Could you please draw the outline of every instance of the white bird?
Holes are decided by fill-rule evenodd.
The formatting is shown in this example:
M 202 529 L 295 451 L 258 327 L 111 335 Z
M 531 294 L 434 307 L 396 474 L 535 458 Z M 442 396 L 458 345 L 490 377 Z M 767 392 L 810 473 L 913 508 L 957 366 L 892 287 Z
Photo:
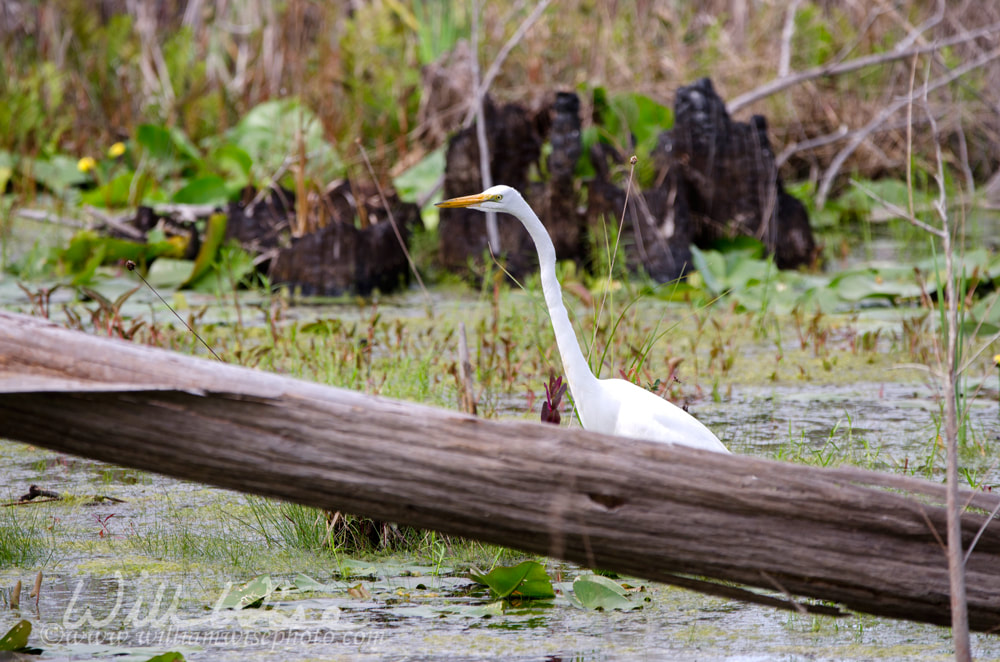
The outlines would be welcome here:
M 523 224 L 533 240 L 538 254 L 542 288 L 567 379 L 583 427 L 591 431 L 676 444 L 723 453 L 729 452 L 717 437 L 703 424 L 679 407 L 641 387 L 622 379 L 599 379 L 592 373 L 578 343 L 563 300 L 555 269 L 556 260 L 555 249 L 547 230 L 517 190 L 498 184 L 479 194 L 449 199 L 436 204 L 442 208 L 467 208 L 512 214 Z

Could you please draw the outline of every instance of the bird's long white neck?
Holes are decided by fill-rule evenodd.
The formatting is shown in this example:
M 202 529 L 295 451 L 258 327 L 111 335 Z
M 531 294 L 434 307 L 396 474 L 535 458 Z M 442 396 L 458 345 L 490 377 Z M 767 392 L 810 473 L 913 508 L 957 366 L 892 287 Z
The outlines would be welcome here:
M 567 380 L 577 406 L 577 410 L 586 428 L 588 423 L 582 419 L 587 408 L 583 403 L 596 395 L 597 379 L 591 371 L 584 355 L 581 350 L 562 298 L 562 294 L 555 270 L 556 259 L 555 248 L 547 230 L 527 204 L 522 201 L 521 220 L 535 244 L 539 258 L 540 276 L 544 295 Z

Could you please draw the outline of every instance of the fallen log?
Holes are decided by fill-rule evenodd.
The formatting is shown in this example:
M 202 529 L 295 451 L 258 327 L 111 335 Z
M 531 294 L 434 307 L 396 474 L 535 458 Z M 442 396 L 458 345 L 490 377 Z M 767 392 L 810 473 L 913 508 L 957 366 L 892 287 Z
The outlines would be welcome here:
M 63 329 L 40 319 L 0 312 L 0 435 L 55 450 L 217 486 L 459 535 L 723 596 L 822 612 L 834 612 L 828 606 L 797 602 L 799 596 L 839 603 L 850 610 L 944 625 L 950 623 L 943 486 L 921 480 L 856 469 L 822 469 L 741 456 L 731 456 L 526 422 L 500 422 L 325 386 Z M 962 528 L 965 549 L 976 539 L 966 565 L 970 626 L 979 631 L 1000 630 L 1000 527 L 991 524 L 1000 506 L 1000 495 L 966 491 Z M 765 589 L 777 595 L 747 591 L 717 580 Z

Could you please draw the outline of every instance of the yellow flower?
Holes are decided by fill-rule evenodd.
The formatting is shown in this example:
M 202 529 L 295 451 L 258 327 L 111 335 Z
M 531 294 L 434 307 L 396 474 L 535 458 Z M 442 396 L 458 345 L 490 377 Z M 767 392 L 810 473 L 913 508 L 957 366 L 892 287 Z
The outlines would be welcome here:
M 998 354 L 993 357 L 995 363 L 999 368 L 1000 366 L 1000 354 Z
M 109 148 L 108 153 L 109 158 L 117 158 L 124 154 L 126 150 L 126 145 L 122 142 L 116 142 Z
M 77 166 L 79 171 L 83 173 L 87 173 L 93 170 L 96 166 L 96 161 L 91 157 L 87 156 L 79 159 Z

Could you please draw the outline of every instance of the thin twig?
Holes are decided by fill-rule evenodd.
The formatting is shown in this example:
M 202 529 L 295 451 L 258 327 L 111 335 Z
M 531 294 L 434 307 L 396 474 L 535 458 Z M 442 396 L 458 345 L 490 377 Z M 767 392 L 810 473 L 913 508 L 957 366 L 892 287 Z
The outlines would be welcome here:
M 487 87 L 482 87 L 482 93 L 475 94 L 474 107 L 476 122 L 476 133 L 479 155 L 480 178 L 484 190 L 492 187 L 493 183 L 490 162 L 490 155 L 486 132 L 484 107 L 483 103 Z M 478 39 L 480 15 L 480 5 L 478 0 L 473 0 L 473 19 L 471 23 L 471 36 L 473 56 L 472 65 L 474 89 L 481 90 L 479 80 L 480 70 L 478 62 Z M 491 253 L 500 252 L 500 245 L 497 215 L 495 211 L 486 211 L 486 218 L 487 238 Z
M 538 19 L 547 7 L 551 0 L 540 0 L 532 12 L 521 23 L 510 38 L 499 51 L 483 78 L 476 87 L 475 102 L 482 98 L 486 93 L 491 85 L 494 78 L 498 75 L 500 68 L 512 49 L 521 41 L 526 33 Z M 467 128 L 475 117 L 476 112 L 474 105 L 467 113 L 462 125 L 463 128 Z M 476 57 L 475 50 L 472 56 Z
M 787 602 L 795 608 L 803 616 L 809 614 L 805 607 L 798 602 L 790 592 L 768 573 L 764 571 L 760 571 L 760 575 L 767 581 L 777 590 L 785 595 Z
M 945 261 L 945 296 L 947 308 L 947 331 L 946 362 L 942 369 L 944 374 L 945 420 L 947 466 L 946 467 L 948 554 L 952 637 L 956 660 L 962 662 L 971 661 L 971 649 L 969 629 L 967 595 L 964 559 L 958 481 L 958 435 L 956 375 L 958 332 L 958 298 L 956 290 L 954 259 L 950 222 L 947 210 L 944 166 L 937 124 L 932 114 L 927 112 L 934 139 L 936 166 L 934 174 L 939 193 L 935 206 L 941 222 L 942 238 L 942 249 Z M 928 86 L 925 79 L 922 99 L 926 107 Z
M 60 216 L 46 211 L 31 209 L 18 209 L 13 213 L 20 217 L 30 220 L 54 224 L 77 229 L 86 229 L 88 225 L 80 221 Z
M 910 212 L 895 204 L 886 200 L 877 194 L 865 184 L 857 180 L 851 179 L 850 182 L 853 186 L 859 189 L 867 195 L 873 200 L 884 206 L 887 211 L 897 217 L 908 221 L 916 227 L 941 239 L 943 232 L 941 229 L 933 227 L 925 222 L 918 219 Z
M 460 403 L 464 412 L 475 416 L 477 412 L 477 403 L 474 391 L 472 369 L 468 345 L 466 329 L 464 322 L 459 322 L 459 362 L 458 369 L 460 388 Z
M 792 0 L 789 4 L 786 10 L 785 20 L 782 31 L 778 70 L 779 79 L 787 77 L 790 71 L 791 49 L 791 43 L 795 28 L 795 18 L 801 0 Z
M 905 218 L 914 224 L 918 224 L 915 213 L 914 204 L 912 178 L 912 132 L 913 128 L 912 123 L 912 93 L 914 88 L 916 67 L 918 60 L 918 56 L 913 56 L 911 65 L 909 85 L 909 97 L 911 100 L 907 105 L 906 128 L 906 169 L 905 169 L 908 200 L 908 213 Z
M 479 80 L 480 69 L 478 62 L 478 25 L 480 17 L 480 9 L 478 0 L 473 3 L 473 15 L 471 23 L 472 58 L 475 93 L 471 106 L 467 112 L 461 128 L 468 128 L 475 118 L 477 125 L 477 140 L 479 145 L 481 178 L 485 189 L 492 186 L 492 175 L 490 170 L 488 145 L 486 139 L 483 100 L 493 81 L 510 52 L 520 41 L 545 10 L 551 0 L 541 0 L 530 14 L 522 22 L 497 54 L 483 78 Z M 500 251 L 499 233 L 496 213 L 489 210 L 486 214 L 487 237 L 491 256 L 496 260 L 495 253 Z
M 993 510 L 982 524 L 973 539 L 970 543 L 963 560 L 963 564 L 967 564 L 969 558 L 976 545 L 988 526 L 1000 512 L 1000 504 L 999 502 Z
M 136 268 L 136 264 L 131 260 L 126 260 L 126 268 L 130 271 L 134 272 L 142 281 L 161 301 L 188 330 L 200 341 L 217 360 L 224 362 L 221 358 L 215 351 L 170 305 L 159 293 L 142 275 Z
M 959 370 L 959 373 L 964 373 L 978 357 L 982 355 L 993 343 L 1000 339 L 1000 330 L 992 335 L 989 339 L 982 343 L 979 349 L 963 364 Z M 987 318 L 990 311 L 999 299 L 994 298 L 983 315 L 983 321 Z

